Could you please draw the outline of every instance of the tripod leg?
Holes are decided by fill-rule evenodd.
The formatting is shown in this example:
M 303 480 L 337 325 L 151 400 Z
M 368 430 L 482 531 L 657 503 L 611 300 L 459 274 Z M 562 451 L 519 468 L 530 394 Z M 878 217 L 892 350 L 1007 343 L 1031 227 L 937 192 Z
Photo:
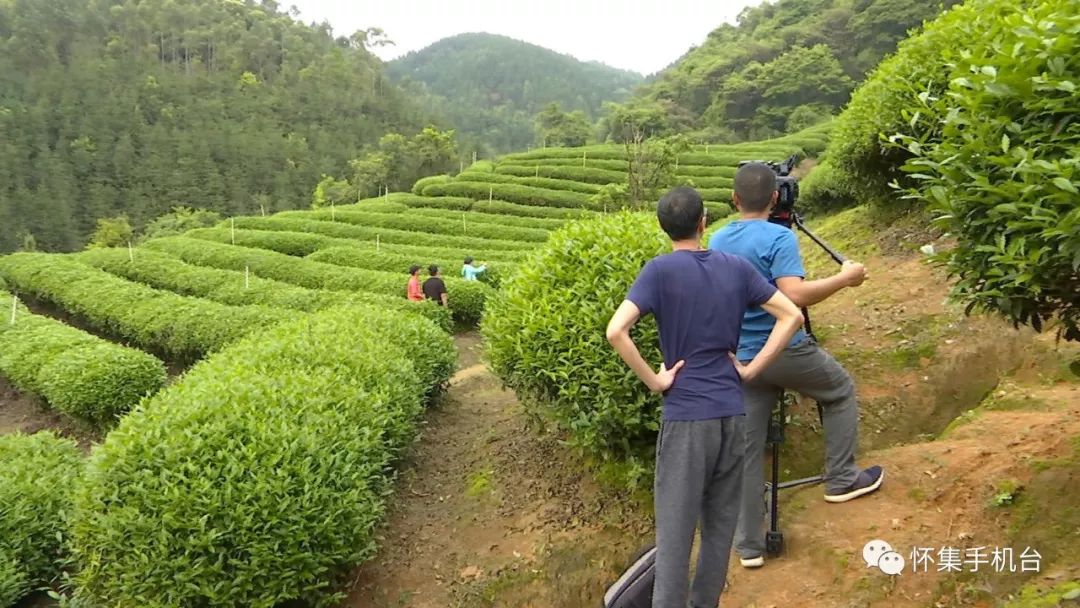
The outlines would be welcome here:
M 769 529 L 766 533 L 766 553 L 773 557 L 780 555 L 783 550 L 783 535 L 779 528 L 780 445 L 783 441 L 784 427 L 786 420 L 786 395 L 781 393 L 778 410 L 770 421 L 769 436 L 772 457 L 769 508 L 770 523 Z

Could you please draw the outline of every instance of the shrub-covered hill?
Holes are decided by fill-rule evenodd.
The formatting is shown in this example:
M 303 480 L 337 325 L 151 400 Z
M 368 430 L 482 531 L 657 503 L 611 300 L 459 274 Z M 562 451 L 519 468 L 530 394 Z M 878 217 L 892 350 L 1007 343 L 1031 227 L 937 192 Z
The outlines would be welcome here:
M 801 129 L 828 116 L 846 102 L 853 87 L 913 29 L 959 0 L 932 2 L 924 0 L 777 0 L 744 9 L 736 25 L 724 24 L 712 31 L 702 44 L 694 48 L 640 90 L 628 105 L 652 117 L 658 127 L 681 132 L 692 131 L 714 140 L 760 139 Z
M 583 62 L 567 55 L 507 37 L 483 33 L 470 33 L 450 37 L 388 63 L 388 74 L 409 89 L 427 93 L 425 100 L 430 110 L 439 113 L 462 134 L 476 139 L 491 152 L 501 153 L 524 148 L 534 142 L 533 116 L 549 103 L 556 102 L 566 111 L 579 110 L 592 120 L 598 119 L 603 102 L 620 101 L 629 96 L 631 89 L 642 81 L 641 75 L 593 62 Z
M 423 125 L 419 110 L 384 76 L 382 63 L 365 49 L 365 33 L 335 37 L 327 27 L 299 23 L 272 2 L 223 2 L 216 0 L 98 2 L 72 0 L 61 2 L 0 2 L 0 253 L 23 246 L 31 234 L 39 250 L 62 251 L 81 248 L 99 218 L 126 214 L 136 230 L 178 205 L 196 205 L 229 214 L 291 208 L 306 201 L 321 175 L 342 173 L 351 159 L 389 130 L 414 130 Z

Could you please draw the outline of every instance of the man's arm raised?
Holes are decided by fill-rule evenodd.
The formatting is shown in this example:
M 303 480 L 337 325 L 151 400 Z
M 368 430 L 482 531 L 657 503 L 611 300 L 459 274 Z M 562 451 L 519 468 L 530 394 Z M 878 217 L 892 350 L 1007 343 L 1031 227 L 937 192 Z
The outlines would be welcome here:
M 673 383 L 676 373 L 684 366 L 684 361 L 679 361 L 668 371 L 662 362 L 659 373 L 653 371 L 651 367 L 643 358 L 629 334 L 630 330 L 640 317 L 640 311 L 637 305 L 628 300 L 624 300 L 611 318 L 606 330 L 606 336 L 609 342 L 624 361 L 631 369 L 646 385 L 651 391 L 661 393 L 669 389 Z
M 845 287 L 852 287 L 860 285 L 869 277 L 863 264 L 850 261 L 845 261 L 840 271 L 835 275 L 822 279 L 808 281 L 798 276 L 788 276 L 776 278 L 776 285 L 797 307 L 808 307 L 814 305 L 828 298 Z
M 777 320 L 762 350 L 746 365 L 741 364 L 733 353 L 731 357 L 737 370 L 744 382 L 756 377 L 776 359 L 788 345 L 795 334 L 803 323 L 804 318 L 798 307 L 785 295 L 781 291 L 777 290 L 772 297 L 761 306 Z

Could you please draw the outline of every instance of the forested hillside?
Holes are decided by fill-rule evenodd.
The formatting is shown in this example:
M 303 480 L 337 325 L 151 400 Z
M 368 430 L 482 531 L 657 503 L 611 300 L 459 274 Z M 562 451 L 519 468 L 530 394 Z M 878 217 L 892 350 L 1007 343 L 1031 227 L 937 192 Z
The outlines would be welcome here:
M 271 0 L 134 0 L 103 2 L 84 0 L 0 0 L 0 253 L 33 244 L 47 250 L 72 250 L 84 244 L 97 218 L 126 214 L 136 228 L 177 205 L 204 207 L 232 215 L 308 205 L 312 188 L 323 173 L 337 173 L 389 129 L 416 130 L 423 124 L 422 114 L 383 75 L 381 62 L 368 52 L 366 32 L 336 38 L 328 26 L 310 27 L 296 21 Z
M 403 86 L 425 98 L 429 110 L 440 114 L 446 123 L 453 125 L 466 139 L 482 145 L 490 152 L 504 153 L 524 149 L 535 141 L 533 116 L 551 102 L 557 102 L 564 111 L 583 111 L 591 122 L 599 119 L 603 102 L 626 100 L 633 88 L 644 80 L 640 74 L 616 69 L 599 63 L 586 62 L 534 45 L 502 36 L 478 33 L 450 37 L 389 63 L 388 74 Z
M 629 105 L 655 131 L 694 132 L 696 136 L 716 141 L 735 141 L 764 138 L 802 129 L 827 117 L 846 102 L 854 86 L 915 27 L 957 1 L 951 0 L 780 0 L 746 8 L 740 15 L 737 25 L 724 24 L 711 32 L 706 41 L 683 56 L 648 85 L 641 88 Z

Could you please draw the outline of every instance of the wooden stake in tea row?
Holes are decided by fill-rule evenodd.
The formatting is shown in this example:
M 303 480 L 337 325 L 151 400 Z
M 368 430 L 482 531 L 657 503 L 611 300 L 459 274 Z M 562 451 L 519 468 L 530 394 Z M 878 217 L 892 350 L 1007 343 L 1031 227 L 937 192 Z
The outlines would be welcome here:
M 235 246 L 235 218 L 230 218 L 231 236 L 231 244 Z
M 15 324 L 18 300 L 17 296 L 13 294 L 12 297 L 12 304 L 10 322 L 11 326 Z
M 244 277 L 245 283 L 245 289 L 249 289 L 250 285 L 249 276 L 249 266 L 245 266 L 245 273 Z

